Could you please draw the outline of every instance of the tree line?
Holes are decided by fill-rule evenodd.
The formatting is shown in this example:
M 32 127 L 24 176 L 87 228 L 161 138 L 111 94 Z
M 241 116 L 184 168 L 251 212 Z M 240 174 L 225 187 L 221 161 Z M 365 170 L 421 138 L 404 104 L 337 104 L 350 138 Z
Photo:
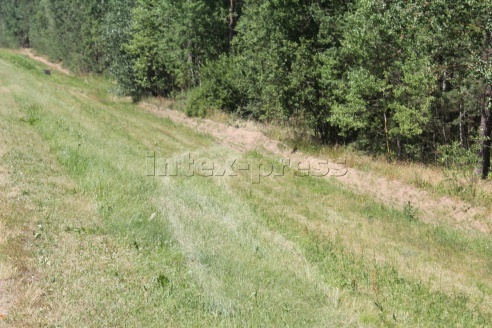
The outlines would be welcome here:
M 203 115 L 210 107 L 259 120 L 275 121 L 304 128 L 321 143 L 347 144 L 376 153 L 385 153 L 394 158 L 429 162 L 454 160 L 475 161 L 477 174 L 487 178 L 490 168 L 490 140 L 492 128 L 492 64 L 492 2 L 485 0 L 450 1 L 444 0 L 180 0 L 3 0 L 0 5 L 0 45 L 31 47 L 77 71 L 104 73 L 118 82 L 119 91 L 136 99 L 147 95 L 171 97 L 185 93 L 187 97 L 186 111 L 191 115 Z

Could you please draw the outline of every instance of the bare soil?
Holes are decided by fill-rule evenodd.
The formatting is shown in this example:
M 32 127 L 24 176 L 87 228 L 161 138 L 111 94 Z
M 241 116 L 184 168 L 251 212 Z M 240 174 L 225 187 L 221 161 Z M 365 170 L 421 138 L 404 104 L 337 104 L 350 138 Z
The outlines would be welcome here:
M 20 53 L 29 57 L 30 58 L 42 63 L 49 67 L 50 69 L 68 75 L 73 75 L 71 71 L 63 67 L 61 64 L 57 63 L 53 63 L 51 62 L 47 59 L 43 57 L 37 55 L 33 53 L 32 49 L 28 48 L 24 48 L 20 50 Z
M 327 174 L 326 179 L 336 176 L 338 181 L 347 188 L 357 193 L 370 195 L 379 201 L 387 205 L 402 208 L 410 204 L 412 208 L 416 209 L 418 218 L 426 223 L 435 224 L 447 224 L 457 228 L 476 231 L 489 234 L 492 229 L 492 215 L 483 207 L 474 207 L 470 204 L 457 198 L 445 197 L 438 197 L 415 187 L 396 180 L 392 180 L 370 173 L 366 173 L 354 168 L 345 167 L 336 160 L 327 158 L 319 158 L 307 155 L 301 152 L 286 148 L 283 144 L 266 136 L 258 125 L 251 122 L 234 126 L 210 120 L 187 117 L 184 113 L 144 102 L 139 105 L 144 110 L 159 116 L 168 118 L 175 122 L 185 125 L 198 131 L 212 135 L 221 144 L 239 152 L 243 152 L 255 150 L 268 152 L 293 161 L 299 161 L 313 163 L 323 161 L 329 161 L 332 174 Z

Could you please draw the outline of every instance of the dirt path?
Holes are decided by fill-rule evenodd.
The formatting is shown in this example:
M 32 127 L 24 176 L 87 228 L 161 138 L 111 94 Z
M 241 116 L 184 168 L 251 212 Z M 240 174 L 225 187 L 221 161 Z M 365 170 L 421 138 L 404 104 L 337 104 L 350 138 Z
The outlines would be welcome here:
M 63 68 L 61 64 L 59 64 L 53 63 L 46 59 L 46 58 L 35 55 L 30 48 L 22 48 L 20 51 L 21 54 L 28 56 L 28 57 L 44 64 L 50 68 L 52 70 L 60 72 L 67 75 L 73 75 L 71 71 L 65 68 Z
M 336 163 L 330 162 L 330 168 L 336 168 L 327 178 L 333 175 L 347 188 L 361 194 L 367 194 L 387 205 L 402 208 L 410 203 L 417 211 L 418 216 L 422 221 L 432 224 L 447 224 L 460 229 L 473 230 L 489 234 L 492 229 L 492 214 L 487 212 L 487 208 L 479 207 L 473 207 L 468 203 L 454 198 L 446 197 L 437 198 L 429 193 L 399 181 L 389 179 L 369 173 L 363 172 L 353 168 L 345 169 Z M 254 123 L 248 123 L 243 127 L 237 127 L 205 119 L 189 118 L 183 113 L 147 103 L 141 103 L 141 108 L 156 115 L 168 118 L 175 122 L 183 124 L 197 130 L 211 135 L 216 138 L 217 142 L 240 152 L 255 150 L 264 150 L 292 161 L 315 162 L 330 160 L 326 158 L 318 158 L 285 148 L 277 141 L 271 139 L 264 135 Z

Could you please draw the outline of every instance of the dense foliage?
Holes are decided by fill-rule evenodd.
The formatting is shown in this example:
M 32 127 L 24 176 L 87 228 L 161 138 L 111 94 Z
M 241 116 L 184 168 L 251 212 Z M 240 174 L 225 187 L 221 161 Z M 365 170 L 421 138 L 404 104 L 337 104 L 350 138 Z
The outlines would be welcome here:
M 171 0 L 3 0 L 0 5 L 0 44 L 4 46 L 31 46 L 50 57 L 80 71 L 106 72 L 117 81 L 121 92 L 137 98 L 144 95 L 171 96 L 184 92 L 188 93 L 187 112 L 200 116 L 210 107 L 258 119 L 292 124 L 306 129 L 322 143 L 351 143 L 362 148 L 402 159 L 437 160 L 460 148 L 478 155 L 482 160 L 476 171 L 486 177 L 490 166 L 491 103 L 492 2 L 483 0 L 450 1 L 400 0 L 192 0 L 175 1 Z

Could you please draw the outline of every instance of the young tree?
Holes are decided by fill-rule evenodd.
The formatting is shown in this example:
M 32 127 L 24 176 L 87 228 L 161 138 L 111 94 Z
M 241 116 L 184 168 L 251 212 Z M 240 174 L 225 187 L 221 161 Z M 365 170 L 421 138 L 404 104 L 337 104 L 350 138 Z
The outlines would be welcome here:
M 491 153 L 492 121 L 492 29 L 492 25 L 488 25 L 483 31 L 484 37 L 484 42 L 482 48 L 482 57 L 480 62 L 479 71 L 484 81 L 483 99 L 480 114 L 479 139 L 479 156 L 481 165 L 477 168 L 477 172 L 484 180 L 488 177 L 490 171 L 491 161 Z
M 5 0 L 0 3 L 0 44 L 7 46 L 13 46 L 30 47 L 29 31 L 30 29 L 30 21 L 35 1 L 33 0 Z
M 182 90 L 199 85 L 201 81 L 201 68 L 205 61 L 215 59 L 228 49 L 228 28 L 229 3 L 209 0 L 192 1 L 148 0 L 138 0 L 132 16 L 133 23 L 130 35 L 130 39 L 125 48 L 133 59 L 133 68 L 136 84 L 140 93 L 150 93 L 156 95 L 167 95 L 176 90 Z

